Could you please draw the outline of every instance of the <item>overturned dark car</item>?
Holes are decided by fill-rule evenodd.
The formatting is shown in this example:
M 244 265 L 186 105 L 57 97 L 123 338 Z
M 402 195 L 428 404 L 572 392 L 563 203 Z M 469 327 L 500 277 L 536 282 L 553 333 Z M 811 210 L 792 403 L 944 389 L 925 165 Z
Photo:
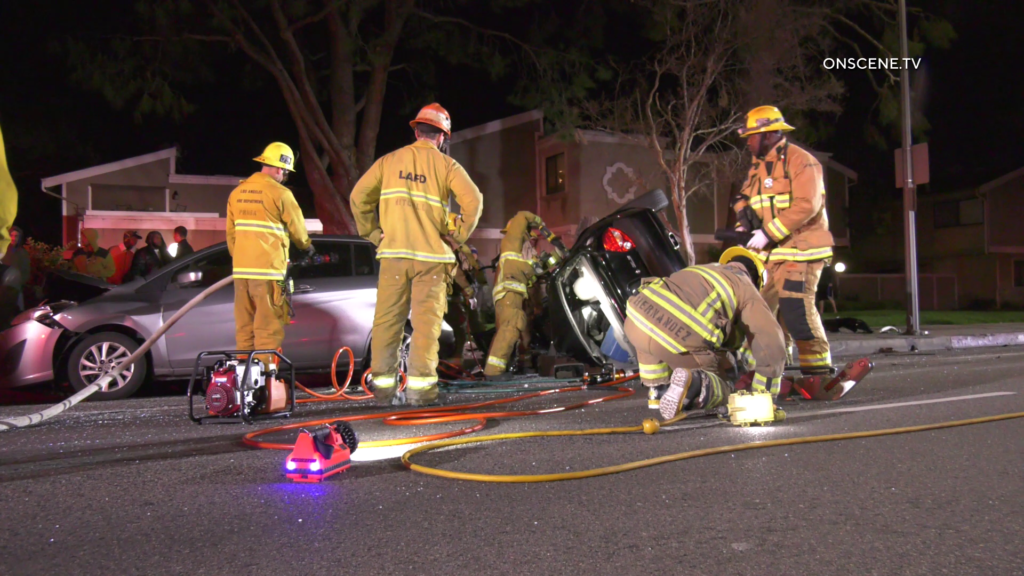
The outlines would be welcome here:
M 658 214 L 670 205 L 667 197 L 661 189 L 651 191 L 580 232 L 575 243 L 561 264 L 547 280 L 547 317 L 542 321 L 550 328 L 549 333 L 554 349 L 588 365 L 626 365 L 636 354 L 623 332 L 627 300 L 639 289 L 642 278 L 667 276 L 686 267 L 677 237 L 666 226 Z

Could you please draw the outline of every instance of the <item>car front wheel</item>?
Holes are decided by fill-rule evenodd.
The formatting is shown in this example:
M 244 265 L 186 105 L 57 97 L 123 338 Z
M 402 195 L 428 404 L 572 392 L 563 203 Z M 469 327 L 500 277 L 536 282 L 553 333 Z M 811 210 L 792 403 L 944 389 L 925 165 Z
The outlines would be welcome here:
M 126 335 L 114 332 L 104 332 L 90 336 L 75 346 L 68 360 L 67 369 L 70 382 L 77 392 L 89 386 L 121 364 L 139 348 L 139 344 Z M 94 393 L 91 398 L 99 400 L 116 400 L 130 397 L 140 388 L 146 376 L 148 366 L 145 355 L 114 377 L 107 390 Z

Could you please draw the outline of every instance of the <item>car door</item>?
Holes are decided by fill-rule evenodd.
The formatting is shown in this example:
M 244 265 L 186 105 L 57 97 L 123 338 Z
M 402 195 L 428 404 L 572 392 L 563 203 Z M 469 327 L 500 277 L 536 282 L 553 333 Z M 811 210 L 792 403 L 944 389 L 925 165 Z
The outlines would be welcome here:
M 340 239 L 313 239 L 317 254 L 323 261 L 316 264 L 296 266 L 291 271 L 294 287 L 292 301 L 295 317 L 286 329 L 284 353 L 299 369 L 329 369 L 334 353 L 343 345 L 351 348 L 357 362 L 361 362 L 366 353 L 366 346 L 372 326 L 376 295 L 377 274 L 372 245 L 366 243 Z M 341 358 L 338 365 L 345 365 L 345 358 Z M 293 254 L 293 262 L 298 260 Z
M 170 365 L 172 369 L 179 373 L 185 372 L 193 366 L 197 355 L 202 351 L 235 350 L 234 293 L 233 286 L 229 284 L 208 297 L 178 321 L 164 337 Z M 180 264 L 172 271 L 168 285 L 161 295 L 162 316 L 165 322 L 183 306 L 205 289 L 232 273 L 232 260 L 225 244 L 220 247 Z

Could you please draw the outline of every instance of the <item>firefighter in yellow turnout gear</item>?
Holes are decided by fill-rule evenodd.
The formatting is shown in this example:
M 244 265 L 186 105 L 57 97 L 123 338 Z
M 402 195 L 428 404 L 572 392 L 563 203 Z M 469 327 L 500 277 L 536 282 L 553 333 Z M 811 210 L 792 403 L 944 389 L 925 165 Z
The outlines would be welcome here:
M 406 395 L 411 405 L 425 405 L 438 399 L 437 373 L 439 338 L 448 293 L 456 261 L 449 240 L 457 246 L 464 244 L 476 227 L 482 210 L 482 195 L 463 167 L 445 153 L 450 136 L 451 120 L 447 112 L 436 103 L 423 108 L 410 124 L 415 130 L 416 142 L 379 158 L 355 185 L 350 200 L 359 235 L 376 244 L 380 268 L 376 308 L 371 338 L 371 361 L 373 392 L 378 404 L 389 405 L 397 398 L 400 347 L 410 309 L 413 332 L 409 355 Z M 455 230 L 449 230 L 448 201 L 453 194 L 461 209 L 461 218 L 455 221 Z
M 294 242 L 297 248 L 312 253 L 313 247 L 307 232 L 303 215 L 291 191 L 283 185 L 289 173 L 294 171 L 295 156 L 289 146 L 276 142 L 267 146 L 263 154 L 253 160 L 263 165 L 260 172 L 255 173 L 233 190 L 228 199 L 226 231 L 227 246 L 232 256 L 235 294 L 234 311 L 236 326 L 236 346 L 238 350 L 275 350 L 281 348 L 289 315 L 285 282 L 290 242 Z M 258 357 L 266 365 L 272 364 L 272 357 Z
M 782 133 L 793 130 L 776 107 L 762 106 L 748 112 L 745 127 L 739 130 L 753 156 L 752 167 L 734 207 L 738 212 L 750 206 L 763 223 L 748 243 L 747 248 L 757 251 L 766 263 L 769 278 L 761 293 L 772 311 L 780 316 L 787 340 L 787 351 L 791 349 L 790 340 L 796 340 L 801 371 L 805 376 L 826 375 L 832 370 L 829 344 L 815 302 L 817 285 L 824 267 L 832 256 L 833 238 L 829 230 L 825 203 L 826 197 L 821 164 L 808 152 L 788 142 Z
M 690 266 L 665 278 L 644 281 L 638 293 L 628 300 L 625 334 L 636 350 L 642 384 L 650 388 L 663 417 L 672 418 L 682 409 L 711 409 L 725 404 L 733 388 L 727 373 L 730 363 L 727 352 L 751 357 L 755 372 L 752 383 L 753 390 L 779 395 L 786 357 L 783 334 L 772 313 L 758 292 L 764 278 L 764 268 L 753 253 L 735 246 L 723 254 L 719 265 Z
M 507 363 L 515 347 L 521 342 L 528 343 L 528 323 L 524 305 L 528 297 L 530 287 L 536 278 L 536 261 L 528 246 L 531 240 L 544 225 L 540 217 L 526 211 L 520 211 L 510 220 L 502 231 L 505 235 L 501 242 L 499 260 L 493 292 L 496 321 L 496 332 L 490 347 L 483 373 L 490 379 L 499 379 L 507 377 Z

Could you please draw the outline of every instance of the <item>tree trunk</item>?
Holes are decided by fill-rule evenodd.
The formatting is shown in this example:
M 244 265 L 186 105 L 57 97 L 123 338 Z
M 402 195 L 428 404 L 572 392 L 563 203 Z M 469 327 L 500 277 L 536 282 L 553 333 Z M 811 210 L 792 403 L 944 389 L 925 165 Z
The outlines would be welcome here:
M 323 226 L 323 234 L 357 234 L 347 198 L 353 183 L 344 182 L 345 186 L 339 189 L 332 181 L 327 178 L 324 172 L 313 165 L 317 160 L 312 144 L 304 140 L 301 144 L 304 173 L 314 196 L 314 203 L 316 214 Z M 332 173 L 339 173 L 339 167 L 333 167 Z
M 676 203 L 677 211 L 677 218 L 679 223 L 680 229 L 682 248 L 687 261 L 688 266 L 696 265 L 695 249 L 693 243 L 686 212 L 686 195 L 681 191 L 675 195 L 678 200 Z

